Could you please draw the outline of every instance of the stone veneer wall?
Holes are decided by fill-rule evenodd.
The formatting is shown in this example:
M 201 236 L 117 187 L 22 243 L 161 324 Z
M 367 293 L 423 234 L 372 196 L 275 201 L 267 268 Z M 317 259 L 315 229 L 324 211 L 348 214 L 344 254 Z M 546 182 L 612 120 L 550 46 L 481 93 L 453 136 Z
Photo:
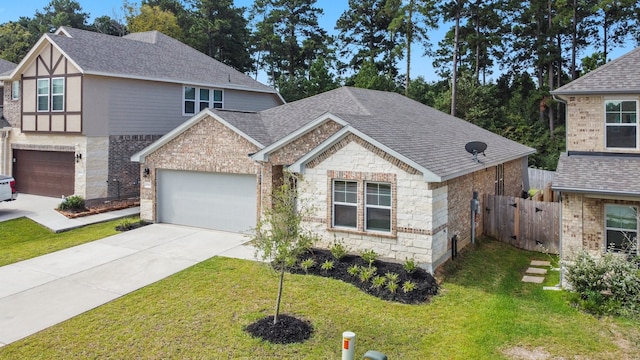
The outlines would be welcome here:
M 615 200 L 592 198 L 582 194 L 572 193 L 562 193 L 562 232 L 561 236 L 562 256 L 564 260 L 569 260 L 574 257 L 578 250 L 584 249 L 593 255 L 600 255 L 606 250 L 605 235 L 604 231 L 605 225 L 605 219 L 604 208 L 606 204 L 623 204 L 640 206 L 640 201 Z
M 108 163 L 108 176 L 106 181 L 108 185 L 107 198 L 122 198 L 135 197 L 139 196 L 140 190 L 140 164 L 130 161 L 131 156 L 143 149 L 161 137 L 160 135 L 117 135 L 109 137 L 109 141 L 108 154 L 109 158 Z
M 355 252 L 372 249 L 382 256 L 402 261 L 408 258 L 413 258 L 429 270 L 434 259 L 432 250 L 446 248 L 447 206 L 447 186 L 430 189 L 419 172 L 391 157 L 355 136 L 351 135 L 329 149 L 308 164 L 304 172 L 303 181 L 299 183 L 299 195 L 301 202 L 313 209 L 312 216 L 304 223 L 322 236 L 320 246 L 329 247 L 335 239 L 343 239 L 349 249 Z M 362 224 L 363 212 L 359 213 L 358 230 L 331 228 L 332 179 L 350 179 L 357 180 L 359 184 L 359 211 L 363 207 L 362 191 L 364 181 L 383 181 L 392 183 L 392 230 L 390 234 L 370 232 L 364 230 Z
M 470 202 L 473 196 L 473 191 L 477 191 L 479 194 L 478 198 L 480 202 L 476 225 L 476 236 L 480 236 L 483 232 L 484 200 L 483 194 L 495 194 L 496 166 L 484 168 L 470 174 L 453 179 L 447 182 L 449 188 L 448 195 L 449 229 L 448 249 L 451 249 L 451 240 L 454 235 L 458 235 L 458 251 L 471 242 L 471 223 Z M 523 162 L 528 160 L 523 158 L 504 163 L 504 195 L 519 197 L 522 191 L 522 176 Z
M 262 167 L 250 158 L 248 154 L 257 152 L 259 148 L 211 117 L 206 117 L 153 153 L 147 156 L 144 163 L 140 165 L 139 175 L 142 183 L 141 196 L 141 218 L 150 221 L 155 221 L 156 211 L 155 185 L 156 173 L 158 169 L 184 170 L 193 171 L 228 173 L 253 174 L 260 176 Z M 150 173 L 148 177 L 144 177 L 143 170 L 149 167 Z M 260 212 L 260 204 L 258 204 L 258 215 Z M 255 191 L 261 191 L 258 187 Z
M 592 96 L 567 96 L 568 114 L 567 125 L 567 140 L 566 147 L 568 151 L 578 151 L 619 152 L 619 149 L 606 150 L 604 137 L 605 131 L 605 109 L 604 105 L 605 99 L 630 100 L 638 100 L 638 96 L 604 97 L 596 94 Z M 625 152 L 633 152 L 638 153 L 640 150 L 631 150 L 625 149 Z

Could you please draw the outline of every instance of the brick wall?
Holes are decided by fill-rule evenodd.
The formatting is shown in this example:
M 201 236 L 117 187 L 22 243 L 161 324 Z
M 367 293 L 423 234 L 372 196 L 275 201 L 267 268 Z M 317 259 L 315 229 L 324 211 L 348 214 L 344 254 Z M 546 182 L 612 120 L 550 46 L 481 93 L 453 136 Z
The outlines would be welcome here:
M 6 81 L 5 84 L 4 98 L 3 111 L 4 116 L 11 125 L 15 128 L 20 128 L 21 124 L 20 118 L 21 112 L 21 99 L 16 100 L 12 100 L 11 90 L 12 91 L 11 85 L 12 86 L 11 81 Z
M 495 194 L 496 166 L 481 169 L 473 173 L 453 179 L 447 182 L 448 192 L 449 239 L 448 248 L 451 249 L 451 238 L 456 234 L 458 238 L 458 250 L 471 243 L 471 222 L 470 203 L 473 197 L 473 191 L 477 191 L 480 204 L 479 208 L 484 210 L 483 198 L 482 194 Z M 522 177 L 523 161 L 527 161 L 526 158 L 511 161 L 504 164 L 504 195 L 517 197 L 521 195 L 522 189 Z M 476 236 L 482 234 L 483 213 L 481 210 L 477 216 L 476 227 Z
M 342 128 L 342 126 L 333 121 L 328 121 L 304 135 L 288 144 L 282 148 L 275 151 L 269 155 L 269 163 L 276 165 L 290 165 L 313 149 L 314 148 Z
M 567 101 L 568 111 L 567 142 L 566 146 L 568 151 L 578 151 L 619 152 L 619 149 L 606 150 L 605 145 L 605 119 L 604 121 L 605 109 L 604 105 L 605 99 L 603 96 L 592 95 L 594 96 L 568 96 Z M 639 154 L 640 150 L 625 150 L 625 152 L 635 152 Z M 630 99 L 630 97 L 626 96 L 620 99 Z M 639 98 L 634 95 L 633 99 Z
M 210 172 L 253 174 L 261 175 L 262 167 L 250 158 L 248 154 L 258 152 L 258 148 L 247 140 L 222 124 L 212 118 L 208 117 L 203 119 L 155 152 L 147 156 L 144 163 L 140 165 L 139 175 L 142 185 L 140 192 L 141 200 L 141 218 L 151 221 L 155 221 L 156 205 L 155 192 L 155 185 L 156 169 L 184 170 Z M 146 178 L 142 172 L 147 168 L 151 171 Z M 261 208 L 258 203 L 258 214 Z
M 120 198 L 135 197 L 139 196 L 140 190 L 140 167 L 138 163 L 129 161 L 131 156 L 160 138 L 160 135 L 120 135 L 109 137 L 108 183 L 107 198 Z
M 563 193 L 562 198 L 562 255 L 564 260 L 570 260 L 576 253 L 579 249 L 584 249 L 594 255 L 602 254 L 606 248 L 604 228 L 605 230 L 605 217 L 604 208 L 606 204 L 623 204 L 639 206 L 640 202 L 636 202 L 621 200 L 597 199 L 574 193 Z

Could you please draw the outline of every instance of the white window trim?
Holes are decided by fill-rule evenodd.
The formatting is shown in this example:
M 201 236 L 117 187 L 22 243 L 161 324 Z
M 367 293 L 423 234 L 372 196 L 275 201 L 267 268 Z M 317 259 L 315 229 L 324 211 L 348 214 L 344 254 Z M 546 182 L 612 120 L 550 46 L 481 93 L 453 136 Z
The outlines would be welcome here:
M 20 96 L 20 81 L 18 80 L 12 82 L 12 92 L 11 99 L 14 100 L 19 100 Z
M 331 194 L 332 202 L 331 216 L 332 218 L 332 227 L 340 229 L 358 229 L 358 219 L 357 215 L 358 211 L 358 190 L 356 190 L 356 202 L 354 203 L 335 201 L 335 182 L 348 182 L 355 183 L 358 187 L 358 182 L 353 180 L 333 179 L 332 184 L 332 196 Z M 354 207 L 356 211 L 356 226 L 352 227 L 340 225 L 336 225 L 335 220 L 335 205 L 338 205 Z
M 393 215 L 393 211 L 392 207 L 393 201 L 393 196 L 390 192 L 390 206 L 378 205 L 371 205 L 367 203 L 367 184 L 378 184 L 389 185 L 390 191 L 391 192 L 394 184 L 383 182 L 366 181 L 364 184 L 363 194 L 364 196 L 364 216 L 363 223 L 365 232 L 374 232 L 388 234 L 392 233 L 393 227 L 392 223 Z M 384 231 L 375 229 L 371 229 L 367 228 L 368 210 L 371 208 L 382 209 L 389 210 L 389 222 L 390 226 L 388 231 Z
M 604 253 L 609 251 L 608 247 L 607 230 L 620 231 L 622 232 L 630 230 L 629 229 L 625 229 L 609 227 L 607 225 L 607 207 L 619 207 L 626 206 L 631 207 L 635 210 L 636 214 L 636 250 L 640 255 L 640 222 L 638 218 L 638 206 L 633 205 L 621 204 L 605 204 L 604 213 Z M 617 250 L 614 252 L 618 252 Z
M 640 120 L 639 116 L 640 114 L 640 110 L 638 100 L 635 98 L 604 98 L 603 115 L 604 123 L 603 136 L 604 148 L 609 150 L 636 150 L 639 148 L 640 138 L 640 128 L 638 123 Z M 634 101 L 636 104 L 636 124 L 626 124 L 622 123 L 618 124 L 608 124 L 606 119 L 607 115 L 607 103 L 615 101 L 623 102 Z M 607 126 L 634 126 L 636 129 L 636 143 L 635 148 L 615 147 L 609 147 L 607 143 Z
M 188 85 L 182 85 L 182 116 L 192 116 L 200 112 L 200 104 L 205 101 L 200 101 L 200 91 L 204 89 L 209 90 L 209 97 L 208 104 L 207 108 L 215 108 L 215 104 L 220 104 L 220 109 L 224 108 L 224 90 L 220 89 L 203 87 L 192 86 Z M 188 101 L 194 103 L 194 113 L 186 113 L 185 103 Z M 192 88 L 195 90 L 195 94 L 194 99 L 186 99 L 186 88 Z M 219 91 L 221 94 L 221 101 L 214 101 L 216 91 Z
M 55 77 L 57 78 L 52 78 L 50 82 L 50 87 L 51 85 L 50 92 L 51 96 L 50 103 L 51 112 L 64 112 L 65 110 L 65 89 L 66 85 L 65 78 L 63 77 Z M 54 80 L 62 80 L 62 92 L 60 93 L 54 93 L 53 90 L 53 84 Z M 61 96 L 62 98 L 62 109 L 57 110 L 53 108 L 54 101 L 53 100 L 54 96 Z
M 51 87 L 50 89 L 51 83 L 51 79 L 47 78 L 40 78 L 42 79 L 37 79 L 36 84 L 36 93 L 37 97 L 36 102 L 36 108 L 37 112 L 49 112 L 51 107 L 50 101 Z M 39 91 L 40 87 L 39 84 L 42 80 L 47 82 L 47 93 L 45 94 L 40 94 Z M 45 109 L 40 109 L 40 98 L 44 96 L 47 100 L 47 108 Z

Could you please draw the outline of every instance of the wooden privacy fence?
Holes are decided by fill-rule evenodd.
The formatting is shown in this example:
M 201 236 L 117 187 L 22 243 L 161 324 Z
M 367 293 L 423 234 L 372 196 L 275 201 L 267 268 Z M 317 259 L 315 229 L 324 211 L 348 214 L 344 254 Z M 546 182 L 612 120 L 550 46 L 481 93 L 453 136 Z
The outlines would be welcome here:
M 483 213 L 483 225 L 485 235 L 513 245 L 521 249 L 559 254 L 559 231 L 560 203 L 554 202 L 544 202 L 505 196 L 485 195 Z

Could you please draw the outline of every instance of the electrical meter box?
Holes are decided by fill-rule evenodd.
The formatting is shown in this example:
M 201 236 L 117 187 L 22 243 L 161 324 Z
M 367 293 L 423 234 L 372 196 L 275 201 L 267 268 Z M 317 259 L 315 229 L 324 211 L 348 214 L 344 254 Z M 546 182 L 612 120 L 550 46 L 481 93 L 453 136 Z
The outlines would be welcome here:
M 372 350 L 368 350 L 364 355 L 363 359 L 366 360 L 387 360 L 387 356 L 377 351 Z

